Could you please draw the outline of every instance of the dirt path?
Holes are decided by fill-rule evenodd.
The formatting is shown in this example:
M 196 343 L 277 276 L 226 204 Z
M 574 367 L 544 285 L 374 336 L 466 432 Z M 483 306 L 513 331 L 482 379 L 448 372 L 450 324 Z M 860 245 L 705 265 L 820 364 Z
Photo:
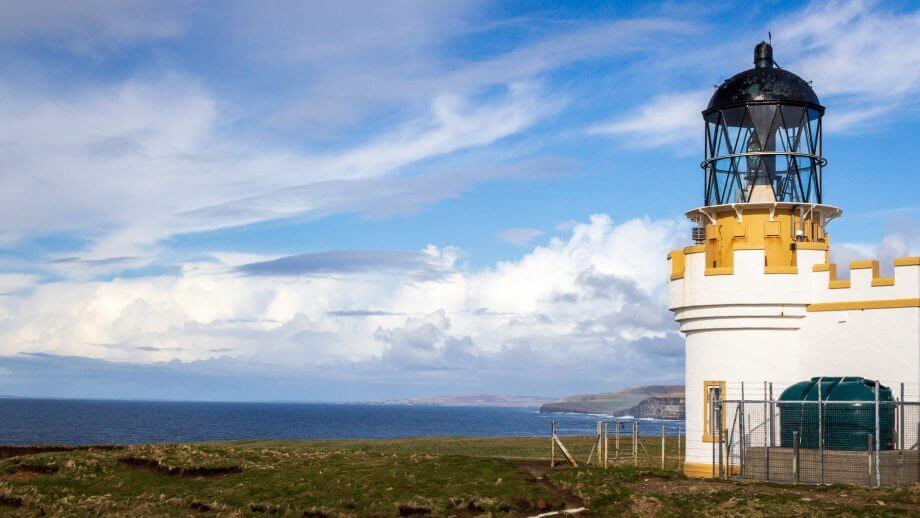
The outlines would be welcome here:
M 511 461 L 517 468 L 531 477 L 539 485 L 555 495 L 559 496 L 563 501 L 564 505 L 563 509 L 576 509 L 586 507 L 581 498 L 550 483 L 545 476 L 550 469 L 547 465 L 546 461 Z M 594 515 L 588 510 L 577 514 L 578 517 L 593 517 Z M 553 470 L 564 470 L 569 468 L 560 467 Z

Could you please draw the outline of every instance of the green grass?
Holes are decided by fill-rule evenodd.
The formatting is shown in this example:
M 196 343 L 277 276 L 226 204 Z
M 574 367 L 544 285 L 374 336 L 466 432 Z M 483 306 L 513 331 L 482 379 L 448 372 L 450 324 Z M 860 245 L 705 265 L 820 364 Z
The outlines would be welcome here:
M 583 502 L 595 516 L 779 515 L 783 516 L 826 515 L 877 516 L 917 515 L 920 511 L 920 488 L 873 490 L 840 486 L 819 488 L 685 479 L 678 471 L 631 465 L 631 457 L 608 469 L 586 467 L 548 471 L 542 481 L 536 481 L 548 464 L 549 442 L 547 438 L 439 438 L 375 441 L 345 440 L 315 441 L 256 441 L 138 446 L 117 450 L 82 450 L 25 455 L 0 460 L 0 515 L 121 516 L 254 516 L 269 513 L 293 516 L 393 516 L 427 512 L 435 516 L 491 514 L 495 516 L 521 516 Z M 563 438 L 582 463 L 590 447 L 590 438 Z M 145 465 L 128 465 L 125 458 L 142 459 Z M 224 472 L 222 476 L 200 476 L 210 470 Z M 628 440 L 622 441 L 621 452 L 630 452 Z

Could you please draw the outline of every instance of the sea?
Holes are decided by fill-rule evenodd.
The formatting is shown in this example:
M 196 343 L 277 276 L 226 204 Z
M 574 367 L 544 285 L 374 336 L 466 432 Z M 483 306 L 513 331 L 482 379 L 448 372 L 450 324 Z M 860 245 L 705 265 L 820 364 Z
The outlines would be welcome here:
M 0 398 L 0 445 L 28 445 L 47 444 L 74 445 L 163 443 L 250 439 L 316 439 L 349 438 L 374 439 L 420 436 L 514 436 L 549 437 L 552 420 L 556 420 L 558 435 L 592 435 L 601 416 L 563 413 L 541 413 L 536 408 L 371 404 L 198 402 Z M 658 435 L 663 425 L 670 436 L 684 428 L 682 421 L 638 420 L 640 435 Z

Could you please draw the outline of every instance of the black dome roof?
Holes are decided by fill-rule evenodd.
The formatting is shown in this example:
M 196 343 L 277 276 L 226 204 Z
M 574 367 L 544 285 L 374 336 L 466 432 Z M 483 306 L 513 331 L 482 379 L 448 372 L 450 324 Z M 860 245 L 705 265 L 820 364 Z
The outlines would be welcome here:
M 818 97 L 809 84 L 797 75 L 775 66 L 772 56 L 772 48 L 769 43 L 761 42 L 755 48 L 755 67 L 735 75 L 721 84 L 714 93 L 704 113 L 720 108 L 746 104 L 756 104 L 774 102 L 780 102 L 799 105 L 808 105 L 824 112 Z

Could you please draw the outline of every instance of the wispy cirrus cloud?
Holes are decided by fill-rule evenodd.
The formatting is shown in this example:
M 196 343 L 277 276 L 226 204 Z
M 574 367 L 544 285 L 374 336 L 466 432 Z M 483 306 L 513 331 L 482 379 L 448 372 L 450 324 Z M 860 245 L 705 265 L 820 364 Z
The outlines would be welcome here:
M 237 271 L 246 275 L 267 276 L 300 276 L 367 273 L 378 274 L 404 274 L 413 278 L 431 279 L 440 277 L 449 273 L 455 259 L 455 251 L 450 249 L 442 251 L 430 246 L 425 252 L 398 251 L 340 250 L 293 255 L 267 261 L 246 264 L 236 267 Z
M 10 238 L 40 232 L 68 231 L 97 236 L 92 250 L 81 259 L 103 261 L 114 257 L 150 255 L 149 245 L 174 233 L 202 231 L 315 212 L 326 213 L 361 209 L 370 193 L 347 183 L 390 177 L 409 164 L 462 150 L 485 146 L 530 127 L 557 107 L 553 102 L 543 102 L 534 90 L 516 84 L 502 98 L 475 106 L 453 96 L 435 99 L 428 112 L 384 134 L 338 153 L 304 155 L 281 149 L 258 149 L 238 140 L 221 138 L 222 126 L 216 101 L 193 80 L 174 78 L 158 84 L 131 82 L 99 92 L 88 92 L 74 99 L 54 100 L 19 92 L 8 82 L 2 89 L 10 94 L 0 101 L 0 111 L 12 122 L 0 132 L 0 143 L 6 159 L 0 173 L 9 188 L 3 191 L 1 215 L 10 222 Z M 397 207 L 404 200 L 437 200 L 422 175 L 400 185 L 390 201 Z M 455 195 L 464 185 L 463 174 L 447 182 L 456 189 L 442 188 L 440 197 Z M 466 178 L 469 184 L 488 179 L 490 175 L 472 171 Z
M 500 232 L 496 235 L 502 240 L 515 245 L 525 245 L 534 239 L 544 234 L 544 231 L 534 228 L 511 228 Z
M 622 118 L 588 128 L 589 134 L 614 136 L 632 145 L 639 147 L 649 147 L 672 146 L 676 144 L 692 145 L 692 151 L 697 149 L 695 137 L 691 143 L 691 137 L 698 136 L 701 125 L 700 112 L 707 104 L 712 94 L 712 90 L 699 90 L 689 92 L 658 95 L 647 104 Z
M 61 47 L 81 53 L 97 53 L 111 48 L 146 40 L 164 40 L 179 36 L 185 29 L 184 19 L 193 11 L 191 5 L 176 1 L 144 1 L 122 2 L 111 0 L 90 0 L 77 3 L 37 0 L 28 2 L 3 2 L 3 16 L 0 20 L 0 40 L 41 45 L 51 47 Z
M 893 122 L 918 116 L 909 102 L 920 90 L 920 48 L 916 43 L 916 35 L 920 29 L 920 9 L 910 8 L 905 12 L 880 2 L 857 0 L 813 2 L 793 13 L 775 16 L 767 22 L 762 33 L 773 32 L 774 54 L 780 65 L 810 81 L 825 105 L 834 106 L 827 114 L 826 132 L 876 131 Z M 697 149 L 702 121 L 700 113 L 706 106 L 713 90 L 664 90 L 643 104 L 637 105 L 631 114 L 621 114 L 611 120 L 588 127 L 588 133 L 611 136 L 631 146 L 644 147 L 670 147 L 680 154 Z M 692 71 L 688 68 L 712 70 L 709 81 L 718 82 L 725 57 L 735 59 L 738 64 L 728 70 L 740 71 L 751 66 L 749 51 L 753 47 L 748 35 L 742 42 L 717 43 L 705 48 L 691 48 L 677 60 L 669 60 L 662 64 L 673 74 Z

